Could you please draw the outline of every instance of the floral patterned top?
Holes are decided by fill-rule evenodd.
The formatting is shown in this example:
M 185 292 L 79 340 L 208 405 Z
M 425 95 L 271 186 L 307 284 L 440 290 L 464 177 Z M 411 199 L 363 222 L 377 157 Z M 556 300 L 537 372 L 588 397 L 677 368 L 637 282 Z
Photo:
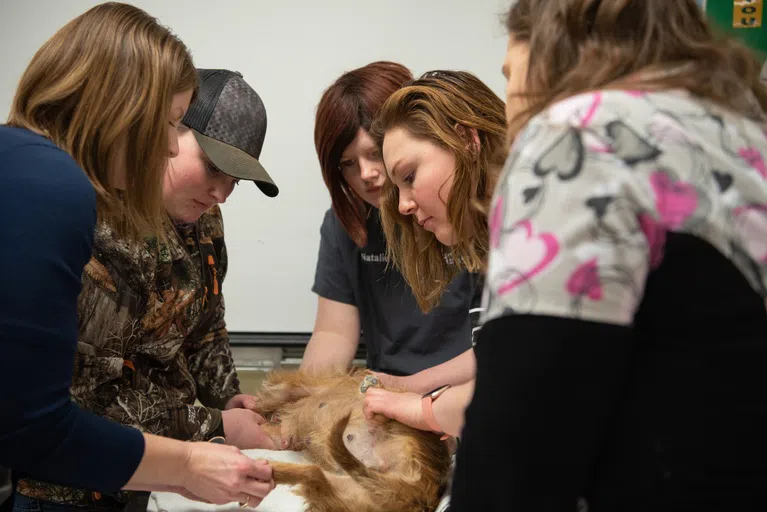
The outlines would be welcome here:
M 591 512 L 610 511 L 753 510 L 767 507 L 767 372 L 767 164 L 767 136 L 757 108 L 752 120 L 678 91 L 652 92 L 605 90 L 576 96 L 556 103 L 530 121 L 516 139 L 495 192 L 489 213 L 490 251 L 483 300 L 483 325 L 476 342 L 477 378 L 473 400 L 466 410 L 451 505 L 456 510 L 575 510 L 580 497 Z
M 669 233 L 685 233 L 705 240 L 733 262 L 761 298 L 767 298 L 767 169 L 767 134 L 763 125 L 741 118 L 679 92 L 601 91 L 572 97 L 552 107 L 529 123 L 514 145 L 497 188 L 490 216 L 491 248 L 485 298 L 485 321 L 510 313 L 535 313 L 630 326 L 640 305 L 648 274 L 663 261 L 665 240 Z

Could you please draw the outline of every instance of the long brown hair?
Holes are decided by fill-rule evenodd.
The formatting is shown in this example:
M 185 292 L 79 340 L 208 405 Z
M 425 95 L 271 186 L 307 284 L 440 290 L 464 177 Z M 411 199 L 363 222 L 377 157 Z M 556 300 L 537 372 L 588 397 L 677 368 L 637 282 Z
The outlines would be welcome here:
M 367 244 L 367 234 L 365 218 L 367 207 L 346 182 L 339 167 L 343 152 L 356 136 L 360 127 L 368 131 L 379 109 L 390 95 L 413 78 L 411 72 L 401 64 L 385 61 L 378 61 L 345 73 L 324 91 L 317 109 L 314 135 L 314 139 L 324 181 L 330 193 L 333 209 L 344 228 L 357 246 L 362 247 Z
M 529 107 L 510 122 L 509 132 L 512 139 L 530 119 L 554 102 L 579 93 L 604 87 L 617 88 L 631 83 L 632 88 L 657 89 L 682 88 L 750 117 L 754 116 L 754 105 L 767 109 L 767 90 L 759 82 L 760 65 L 753 53 L 738 42 L 717 37 L 709 26 L 701 9 L 693 0 L 519 0 L 509 9 L 505 25 L 513 41 L 529 44 L 530 59 L 524 99 Z M 662 73 L 672 68 L 673 73 Z
M 173 95 L 190 89 L 196 92 L 197 74 L 190 55 L 184 44 L 154 18 L 142 10 L 127 4 L 107 3 L 94 7 L 63 26 L 37 51 L 21 78 L 7 124 L 28 129 L 43 135 L 72 156 L 87 175 L 95 188 L 99 221 L 109 223 L 117 235 L 138 239 L 142 235 L 161 234 L 164 211 L 162 204 L 162 178 L 168 156 L 169 113 Z M 127 185 L 126 191 L 117 191 L 110 181 L 110 170 L 124 161 Z
M 382 222 L 387 241 L 387 251 L 390 262 L 398 267 L 410 286 L 421 309 L 426 312 L 437 305 L 443 292 L 455 275 L 464 268 L 475 273 L 484 269 L 488 243 L 487 211 L 497 177 L 503 164 L 506 132 L 504 103 L 492 90 L 474 75 L 460 71 L 431 71 L 392 95 L 381 109 L 371 131 L 380 148 L 387 132 L 400 126 L 414 137 L 429 141 L 451 152 L 456 161 L 453 183 L 447 199 L 447 217 L 457 237 L 457 243 L 447 249 L 429 232 L 420 227 L 412 216 L 404 216 L 399 211 L 399 192 L 388 177 L 382 192 L 380 205 Z M 479 140 L 479 148 L 472 137 L 475 130 Z

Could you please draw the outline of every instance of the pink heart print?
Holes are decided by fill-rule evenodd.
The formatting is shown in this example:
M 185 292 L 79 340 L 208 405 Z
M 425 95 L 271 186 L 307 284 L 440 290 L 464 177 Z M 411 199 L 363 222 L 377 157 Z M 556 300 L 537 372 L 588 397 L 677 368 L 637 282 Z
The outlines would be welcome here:
M 650 260 L 650 265 L 653 269 L 658 267 L 663 259 L 666 236 L 666 230 L 648 213 L 643 213 L 638 216 L 638 221 L 643 232 L 647 240 L 649 246 Z
M 650 177 L 650 182 L 655 193 L 656 208 L 660 216 L 661 223 L 668 229 L 674 230 L 680 229 L 695 212 L 698 205 L 698 196 L 695 187 L 688 183 L 680 182 L 673 182 L 669 176 L 664 171 L 656 171 Z
M 572 295 L 578 297 L 587 296 L 592 300 L 597 301 L 601 299 L 603 295 L 603 291 L 602 284 L 600 280 L 597 262 L 597 258 L 595 256 L 581 265 L 572 273 L 566 284 L 567 291 Z
M 762 153 L 758 150 L 752 147 L 747 147 L 745 148 L 741 148 L 738 152 L 741 157 L 764 178 L 767 179 L 767 166 L 765 163 Z
M 597 92 L 592 95 L 592 102 L 580 123 L 583 128 L 588 127 L 591 123 L 602 101 L 602 97 L 600 92 Z
M 550 233 L 535 233 L 530 219 L 518 223 L 513 230 L 507 234 L 503 244 L 505 248 L 503 254 L 503 267 L 515 270 L 515 277 L 505 283 L 498 288 L 498 295 L 502 295 L 511 291 L 518 286 L 534 277 L 547 267 L 559 252 L 559 244 L 555 236 Z

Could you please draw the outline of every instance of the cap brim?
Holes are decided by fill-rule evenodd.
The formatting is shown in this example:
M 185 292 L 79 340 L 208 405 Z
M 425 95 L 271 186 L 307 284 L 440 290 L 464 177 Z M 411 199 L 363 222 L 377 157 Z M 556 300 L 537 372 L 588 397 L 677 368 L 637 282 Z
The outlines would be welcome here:
M 280 191 L 270 176 L 258 160 L 247 153 L 235 147 L 204 135 L 192 129 L 198 143 L 206 155 L 219 170 L 234 178 L 254 181 L 261 191 L 269 197 L 276 197 Z

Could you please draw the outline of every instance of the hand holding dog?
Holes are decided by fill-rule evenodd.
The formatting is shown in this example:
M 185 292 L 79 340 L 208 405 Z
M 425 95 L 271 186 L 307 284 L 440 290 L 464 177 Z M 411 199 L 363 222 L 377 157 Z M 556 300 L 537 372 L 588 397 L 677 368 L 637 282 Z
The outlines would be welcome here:
M 430 431 L 423 417 L 423 413 L 421 401 L 422 397 L 416 393 L 406 392 L 395 392 L 374 387 L 369 389 L 365 392 L 364 413 L 368 420 L 373 421 L 376 413 L 404 424 L 420 430 Z
M 270 465 L 265 461 L 257 461 L 249 458 L 233 447 L 198 442 L 189 444 L 189 455 L 183 470 L 181 487 L 174 489 L 167 489 L 181 494 L 188 498 L 209 503 L 222 504 L 235 501 L 244 502 L 250 507 L 257 507 L 261 501 L 275 486 Z
M 236 446 L 241 449 L 252 449 L 256 448 L 265 449 L 275 449 L 274 443 L 270 437 L 265 433 L 261 425 L 266 423 L 265 419 L 260 415 L 248 409 L 240 408 L 231 409 L 222 411 L 222 420 L 224 424 L 224 432 L 228 444 Z
M 238 394 L 231 398 L 227 403 L 224 408 L 226 410 L 234 409 L 238 408 L 251 410 L 258 413 L 257 405 L 257 401 L 255 397 L 251 395 L 243 394 Z

